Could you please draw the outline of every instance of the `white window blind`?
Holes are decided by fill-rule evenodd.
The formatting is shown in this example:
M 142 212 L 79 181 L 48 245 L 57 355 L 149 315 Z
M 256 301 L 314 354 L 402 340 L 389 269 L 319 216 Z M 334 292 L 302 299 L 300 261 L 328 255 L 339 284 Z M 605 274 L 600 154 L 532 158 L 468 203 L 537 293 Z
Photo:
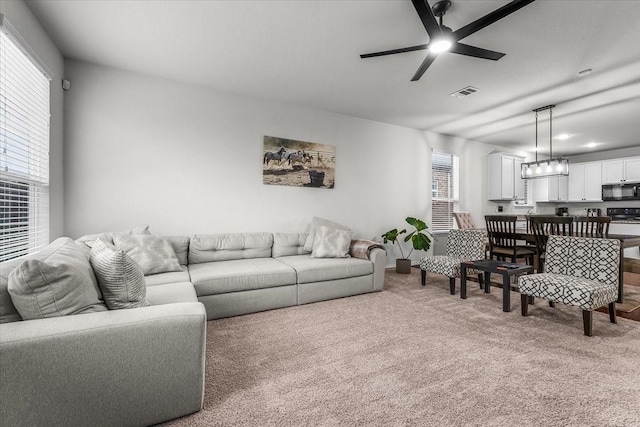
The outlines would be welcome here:
M 458 171 L 459 160 L 457 156 L 444 152 L 433 149 L 432 154 L 432 223 L 431 228 L 433 232 L 443 231 L 447 231 L 453 228 L 453 218 L 452 214 L 456 209 L 458 201 L 458 188 L 459 184 Z
M 4 24 L 0 28 L 0 261 L 4 261 L 37 251 L 49 243 L 49 156 L 50 80 L 12 34 Z

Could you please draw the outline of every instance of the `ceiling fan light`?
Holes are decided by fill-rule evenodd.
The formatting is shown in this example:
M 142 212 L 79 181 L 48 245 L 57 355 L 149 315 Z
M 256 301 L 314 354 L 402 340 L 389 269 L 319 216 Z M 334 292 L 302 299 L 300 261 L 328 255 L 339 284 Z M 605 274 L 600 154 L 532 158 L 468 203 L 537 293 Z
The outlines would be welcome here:
M 451 48 L 452 44 L 452 43 L 449 39 L 445 38 L 441 38 L 434 41 L 429 44 L 429 50 L 434 53 L 440 53 L 446 51 L 447 51 Z

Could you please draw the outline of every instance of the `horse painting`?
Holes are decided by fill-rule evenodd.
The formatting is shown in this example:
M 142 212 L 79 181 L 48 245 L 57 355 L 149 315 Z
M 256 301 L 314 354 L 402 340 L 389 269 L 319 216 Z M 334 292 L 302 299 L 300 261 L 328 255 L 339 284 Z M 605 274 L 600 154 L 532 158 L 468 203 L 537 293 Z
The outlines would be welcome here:
M 301 187 L 310 187 L 330 189 L 334 188 L 335 166 L 334 160 L 336 153 L 336 146 L 269 136 L 265 135 L 263 141 L 262 157 L 263 163 L 262 167 L 263 183 L 270 185 L 277 185 Z M 319 181 L 317 177 L 322 175 L 323 179 Z

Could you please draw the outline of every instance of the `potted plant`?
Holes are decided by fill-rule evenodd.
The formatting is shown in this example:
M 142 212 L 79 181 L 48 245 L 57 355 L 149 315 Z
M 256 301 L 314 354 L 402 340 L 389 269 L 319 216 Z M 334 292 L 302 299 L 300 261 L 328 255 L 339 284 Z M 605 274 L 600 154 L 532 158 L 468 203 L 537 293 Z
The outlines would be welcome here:
M 405 256 L 400 242 L 398 242 L 399 236 L 407 232 L 406 228 L 399 231 L 395 228 L 386 232 L 381 236 L 386 245 L 389 241 L 393 244 L 398 243 L 402 258 L 396 259 L 396 272 L 405 274 L 409 274 L 411 271 L 411 261 L 409 258 L 414 249 L 427 251 L 430 247 L 431 241 L 430 236 L 432 237 L 431 233 L 427 231 L 428 227 L 424 221 L 411 217 L 407 217 L 406 222 L 415 229 L 404 238 L 404 242 L 411 240 L 413 246 L 405 258 Z

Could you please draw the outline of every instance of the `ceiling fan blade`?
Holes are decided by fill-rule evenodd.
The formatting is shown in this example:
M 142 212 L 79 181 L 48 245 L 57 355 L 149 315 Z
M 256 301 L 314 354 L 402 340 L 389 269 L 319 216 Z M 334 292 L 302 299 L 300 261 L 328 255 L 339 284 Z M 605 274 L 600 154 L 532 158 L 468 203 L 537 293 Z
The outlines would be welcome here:
M 513 0 L 512 2 L 500 8 L 453 32 L 453 37 L 456 42 L 503 18 L 529 4 L 536 0 Z
M 428 68 L 436 58 L 438 56 L 429 52 L 424 60 L 416 72 L 411 80 L 411 81 L 415 81 L 419 80 Z
M 455 42 L 448 51 L 454 53 L 469 56 L 496 61 L 506 55 L 503 53 L 489 50 L 472 46 L 458 42 Z
M 389 50 L 370 53 L 359 55 L 362 59 L 381 56 L 408 52 L 420 50 L 424 50 L 428 48 L 428 44 L 419 45 L 403 48 Z
M 428 0 L 411 0 L 431 40 L 438 36 L 442 33 L 441 29 L 427 1 Z

